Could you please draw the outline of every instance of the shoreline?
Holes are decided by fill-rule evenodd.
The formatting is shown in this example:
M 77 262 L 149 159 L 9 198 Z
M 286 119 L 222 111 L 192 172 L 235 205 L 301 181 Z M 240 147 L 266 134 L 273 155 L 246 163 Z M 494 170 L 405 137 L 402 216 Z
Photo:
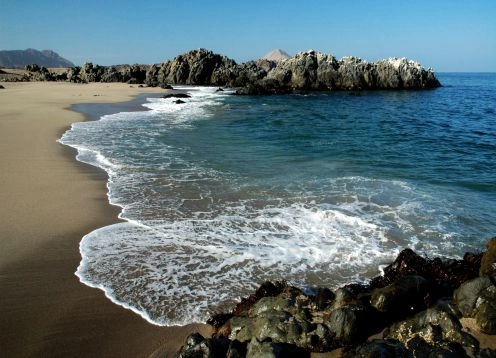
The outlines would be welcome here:
M 159 354 L 166 357 L 175 353 L 190 332 L 209 330 L 205 325 L 193 325 L 181 327 L 163 327 L 153 326 L 134 313 L 116 305 L 106 298 L 103 291 L 94 289 L 82 284 L 74 273 L 80 261 L 79 244 L 83 236 L 95 229 L 117 222 L 120 209 L 107 203 L 106 172 L 74 159 L 77 150 L 56 142 L 72 123 L 90 118 L 73 110 L 80 104 L 93 103 L 101 109 L 115 113 L 115 109 L 133 105 L 148 93 L 163 93 L 159 88 L 133 88 L 125 84 L 104 84 L 32 83 L 2 83 L 5 88 L 0 91 L 0 163 L 3 169 L 0 175 L 0 214 L 4 218 L 0 227 L 0 287 L 2 294 L 0 309 L 0 325 L 2 332 L 0 347 L 3 355 L 21 357 L 44 356 L 115 356 L 144 357 Z

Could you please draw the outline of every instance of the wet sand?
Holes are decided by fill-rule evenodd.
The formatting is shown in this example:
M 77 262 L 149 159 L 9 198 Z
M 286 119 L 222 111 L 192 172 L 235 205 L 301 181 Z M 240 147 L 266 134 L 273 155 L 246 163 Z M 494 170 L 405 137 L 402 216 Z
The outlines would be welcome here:
M 75 151 L 56 142 L 71 123 L 85 119 L 84 115 L 68 109 L 75 103 L 114 103 L 100 107 L 92 107 L 108 113 L 137 104 L 118 104 L 123 101 L 128 101 L 142 93 L 162 93 L 161 89 L 131 87 L 126 84 L 0 83 L 6 88 L 0 90 L 0 328 L 0 356 L 5 357 L 63 357 L 147 357 L 159 353 L 165 357 L 173 355 L 191 331 L 209 332 L 207 326 L 167 327 L 153 326 L 134 313 L 110 302 L 102 291 L 82 285 L 74 274 L 80 260 L 79 245 L 82 236 L 99 227 L 117 222 L 118 208 L 109 205 L 106 197 L 105 172 L 74 160 Z

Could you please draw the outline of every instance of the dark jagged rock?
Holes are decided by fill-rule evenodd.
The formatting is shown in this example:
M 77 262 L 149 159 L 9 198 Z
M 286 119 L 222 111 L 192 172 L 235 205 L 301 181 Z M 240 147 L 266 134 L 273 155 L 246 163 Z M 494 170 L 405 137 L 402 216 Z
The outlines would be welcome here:
M 458 287 L 461 283 L 478 276 L 479 267 L 482 254 L 471 254 L 467 253 L 462 260 L 441 260 L 440 258 L 428 259 L 421 257 L 410 249 L 404 249 L 398 256 L 393 263 L 387 266 L 384 270 L 384 275 L 371 279 L 370 286 L 378 288 L 389 285 L 402 277 L 409 275 L 418 275 L 423 277 L 430 282 L 433 286 L 431 291 L 434 295 L 433 300 L 443 296 L 451 296 L 454 289 Z
M 494 285 L 489 277 L 480 277 L 475 279 L 468 281 L 464 283 L 455 291 L 453 296 L 456 307 L 463 317 L 472 317 L 474 313 L 478 299 L 486 289 Z
M 54 81 L 56 77 L 56 75 L 52 73 L 45 67 L 41 67 L 35 64 L 31 65 L 26 65 L 25 70 L 29 72 L 29 73 L 28 77 L 30 81 Z
M 461 344 L 457 342 L 447 341 L 443 340 L 435 342 L 435 344 L 431 344 L 419 336 L 416 336 L 407 343 L 408 352 L 411 352 L 412 357 L 426 357 L 449 358 L 460 358 L 469 357 Z
M 331 311 L 329 318 L 324 320 L 324 325 L 327 326 L 337 346 L 349 346 L 355 344 L 364 339 L 369 332 L 366 328 L 368 326 L 369 318 L 368 313 L 363 305 L 349 304 Z
M 380 312 L 400 317 L 404 317 L 411 313 L 420 311 L 427 307 L 426 301 L 429 290 L 429 285 L 426 279 L 420 276 L 414 275 L 409 275 L 400 278 L 395 282 L 388 286 L 375 289 L 372 293 L 370 304 Z
M 169 93 L 164 95 L 161 97 L 165 99 L 172 98 L 190 98 L 191 96 L 186 93 Z
M 230 345 L 230 341 L 224 338 L 209 338 L 207 339 L 198 333 L 194 333 L 187 337 L 185 344 L 178 353 L 177 356 L 179 358 L 204 358 L 225 357 L 229 349 Z
M 401 322 L 395 323 L 388 328 L 384 335 L 385 338 L 398 340 L 407 346 L 412 339 L 421 338 L 431 345 L 438 346 L 450 343 L 458 343 L 476 352 L 479 348 L 478 341 L 471 335 L 463 331 L 462 326 L 458 319 L 454 310 L 447 301 L 439 301 L 436 305 L 428 309 L 417 314 L 411 318 Z
M 300 358 L 311 357 L 309 352 L 294 345 L 285 343 L 276 343 L 268 341 L 261 342 L 255 338 L 254 338 L 248 343 L 246 357 L 249 358 Z
M 185 101 L 179 99 L 173 102 L 176 104 L 182 104 L 187 103 Z
M 323 310 L 330 306 L 330 305 L 335 298 L 335 295 L 330 289 L 326 288 L 319 288 L 315 296 L 314 301 L 318 310 Z
M 92 65 L 94 64 L 90 62 L 83 64 L 79 71 L 79 75 L 83 82 L 99 82 L 102 80 L 102 76 L 105 71 L 105 70 L 102 66 L 96 65 Z

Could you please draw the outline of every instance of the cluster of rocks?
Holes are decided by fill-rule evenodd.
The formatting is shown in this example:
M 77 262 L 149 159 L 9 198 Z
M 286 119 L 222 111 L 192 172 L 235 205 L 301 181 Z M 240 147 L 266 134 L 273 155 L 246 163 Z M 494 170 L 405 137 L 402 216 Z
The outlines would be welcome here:
M 64 81 L 76 83 L 102 82 L 107 83 L 115 82 L 119 83 L 140 84 L 144 84 L 147 71 L 149 66 L 137 65 L 100 66 L 92 63 L 86 63 L 82 66 L 71 67 L 65 70 L 51 71 L 45 67 L 41 67 L 36 64 L 24 66 L 25 74 L 21 77 L 15 77 L 9 81 Z
M 206 338 L 197 333 L 190 335 L 178 353 L 178 357 L 309 357 L 312 352 L 327 352 L 341 347 L 343 357 L 496 357 L 496 350 L 480 347 L 479 341 L 467 330 L 463 328 L 459 318 L 465 317 L 473 319 L 478 330 L 489 335 L 496 335 L 496 237 L 489 241 L 486 252 L 479 254 L 465 254 L 463 260 L 423 258 L 407 248 L 401 252 L 394 262 L 385 269 L 383 275 L 373 279 L 367 284 L 350 284 L 333 291 L 327 288 L 320 288 L 310 294 L 283 282 L 264 282 L 255 293 L 244 299 L 229 313 L 215 314 L 208 322 L 213 328 L 213 337 Z
M 345 57 L 339 60 L 333 56 L 314 51 L 301 52 L 290 58 L 280 61 L 273 61 L 265 59 L 238 64 L 231 59 L 204 49 L 197 49 L 178 56 L 161 64 L 145 65 L 100 66 L 87 63 L 80 67 L 72 67 L 60 74 L 53 74 L 45 68 L 34 65 L 26 67 L 27 73 L 22 80 L 47 81 L 93 82 L 123 82 L 164 87 L 171 85 L 197 85 L 222 86 L 238 88 L 237 94 L 273 94 L 297 91 L 360 90 L 371 89 L 417 89 L 434 88 L 441 85 L 431 69 L 426 70 L 417 62 L 396 58 L 370 63 L 356 57 Z

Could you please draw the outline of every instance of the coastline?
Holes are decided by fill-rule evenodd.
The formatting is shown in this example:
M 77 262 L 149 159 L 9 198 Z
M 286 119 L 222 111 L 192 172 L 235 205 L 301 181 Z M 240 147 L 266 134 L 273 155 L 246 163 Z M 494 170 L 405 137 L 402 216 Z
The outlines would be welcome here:
M 162 93 L 161 88 L 140 88 L 122 84 L 93 83 L 84 85 L 65 83 L 2 83 L 5 88 L 0 91 L 0 185 L 0 214 L 3 219 L 0 225 L 0 287 L 2 294 L 0 306 L 0 350 L 5 357 L 60 356 L 120 356 L 124 357 L 171 356 L 183 344 L 185 336 L 194 331 L 210 331 L 204 324 L 181 327 L 163 327 L 153 326 L 134 313 L 117 306 L 106 298 L 103 292 L 83 285 L 74 274 L 80 260 L 79 243 L 82 237 L 93 230 L 120 221 L 117 217 L 119 209 L 108 204 L 106 193 L 106 174 L 101 170 L 75 160 L 76 150 L 56 142 L 72 123 L 99 115 L 95 112 L 83 114 L 73 111 L 81 109 L 78 104 L 95 103 L 96 112 L 122 110 L 137 106 L 143 93 Z M 81 105 L 89 109 L 94 105 Z

